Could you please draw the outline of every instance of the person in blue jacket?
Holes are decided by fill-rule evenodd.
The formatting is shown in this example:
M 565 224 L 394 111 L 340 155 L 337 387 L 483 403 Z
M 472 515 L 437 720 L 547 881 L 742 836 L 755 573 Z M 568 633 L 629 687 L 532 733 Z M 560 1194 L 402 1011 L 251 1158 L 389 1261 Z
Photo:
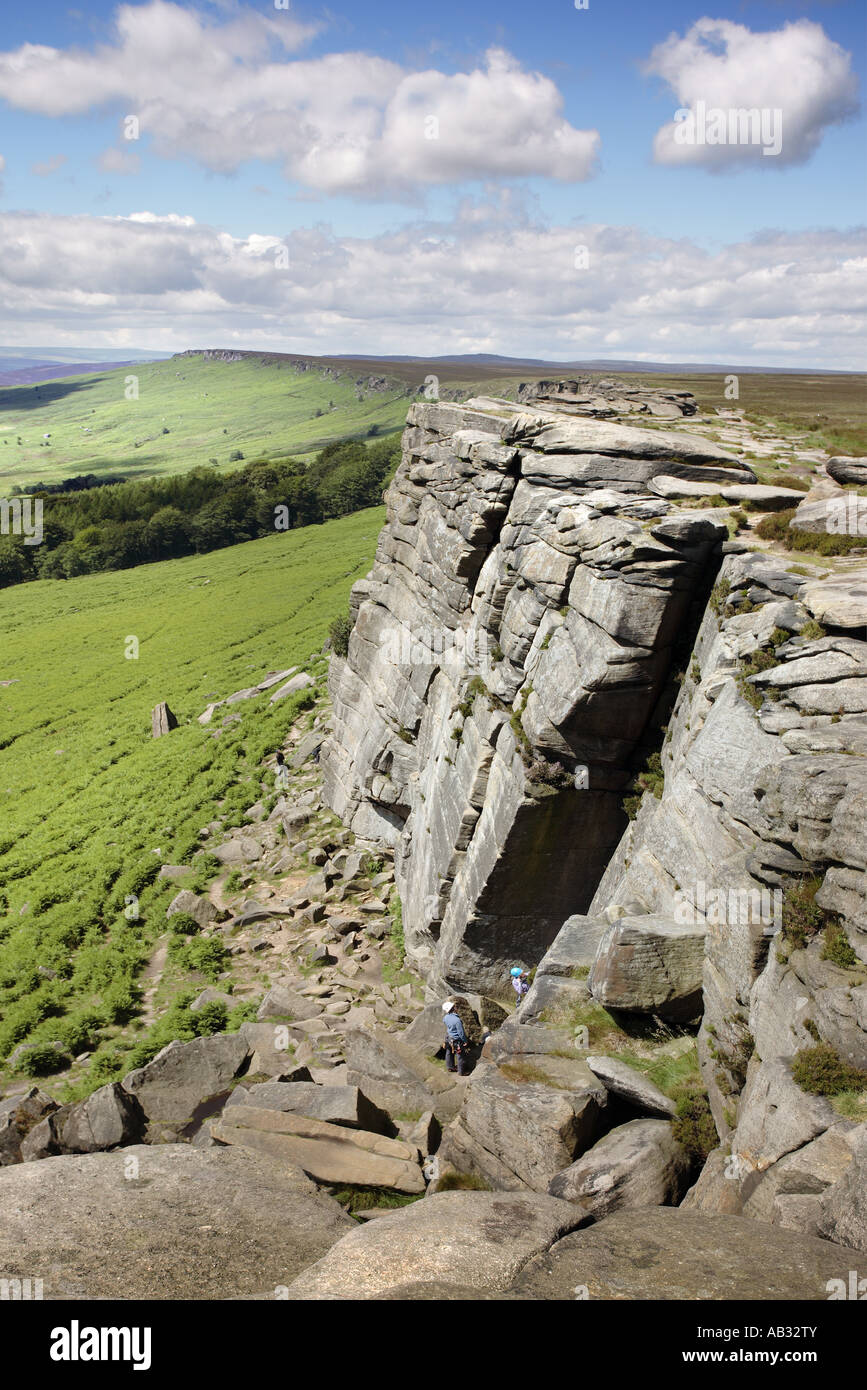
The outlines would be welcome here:
M 456 1062 L 458 1075 L 465 1075 L 465 1060 L 467 1044 L 467 1036 L 460 1018 L 455 1011 L 454 1000 L 445 1000 L 442 1005 L 446 1033 L 445 1046 L 445 1058 L 447 1071 L 454 1072 Z

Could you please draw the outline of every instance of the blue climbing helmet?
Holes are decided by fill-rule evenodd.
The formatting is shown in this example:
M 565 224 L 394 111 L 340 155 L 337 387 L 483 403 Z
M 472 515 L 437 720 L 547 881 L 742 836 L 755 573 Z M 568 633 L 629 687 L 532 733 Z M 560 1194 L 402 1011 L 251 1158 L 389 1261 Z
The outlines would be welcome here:
M 515 966 L 510 969 L 510 975 L 514 977 L 519 977 L 523 973 L 521 967 Z

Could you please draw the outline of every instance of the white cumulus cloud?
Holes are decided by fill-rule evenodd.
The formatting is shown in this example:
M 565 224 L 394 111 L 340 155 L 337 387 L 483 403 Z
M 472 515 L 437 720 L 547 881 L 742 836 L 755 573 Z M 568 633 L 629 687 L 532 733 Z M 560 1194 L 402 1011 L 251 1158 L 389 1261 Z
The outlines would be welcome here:
M 560 91 L 548 77 L 524 70 L 517 60 L 499 47 L 486 52 L 483 64 L 469 72 L 410 71 L 396 63 L 362 52 L 335 52 L 307 60 L 293 55 L 315 31 L 280 11 L 269 15 L 248 10 L 217 23 L 167 0 L 152 0 L 141 6 L 121 5 L 115 13 L 115 40 L 89 51 L 28 44 L 0 55 L 0 96 L 15 108 L 60 118 L 111 106 L 136 116 L 157 155 L 174 158 L 192 157 L 213 171 L 232 172 L 248 159 L 280 161 L 286 176 L 320 192 L 363 196 L 406 195 L 423 185 L 489 177 L 546 176 L 570 181 L 588 179 L 594 169 L 600 139 L 596 130 L 576 130 L 563 117 Z
M 683 37 L 673 34 L 653 49 L 643 69 L 664 79 L 675 95 L 681 116 L 663 125 L 654 138 L 654 158 L 659 164 L 702 165 L 713 171 L 748 165 L 775 168 L 803 164 L 815 152 L 828 128 L 848 119 L 858 111 L 857 80 L 851 68 L 850 54 L 826 35 L 820 24 L 804 19 L 788 23 L 776 31 L 758 33 L 732 21 L 705 17 L 695 22 Z M 734 122 L 719 123 L 708 141 L 684 138 L 696 116 L 708 134 L 715 124 L 711 112 L 739 111 L 780 112 L 781 148 L 771 158 L 763 155 L 763 143 L 771 147 L 773 118 L 766 118 L 765 138 L 751 139 L 752 125 L 746 126 L 738 144 Z M 725 130 L 725 140 L 714 139 Z
M 710 252 L 690 240 L 655 237 L 635 227 L 598 224 L 546 226 L 521 215 L 507 201 L 464 207 L 452 223 L 419 223 L 369 238 L 337 236 L 325 224 L 297 230 L 282 238 L 263 232 L 240 238 L 177 214 L 138 213 L 128 218 L 0 212 L 0 297 L 14 341 L 75 340 L 95 346 L 122 344 L 134 322 L 138 341 L 158 347 L 233 346 L 313 353 L 396 352 L 427 356 L 457 352 L 490 351 L 564 360 L 607 357 L 858 368 L 865 326 L 867 261 L 859 232 L 772 232 Z

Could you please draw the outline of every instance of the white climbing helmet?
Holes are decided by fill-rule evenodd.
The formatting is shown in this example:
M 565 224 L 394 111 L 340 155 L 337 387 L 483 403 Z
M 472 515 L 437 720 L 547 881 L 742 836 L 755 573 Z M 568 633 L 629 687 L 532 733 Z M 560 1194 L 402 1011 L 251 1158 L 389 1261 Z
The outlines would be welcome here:
M 454 1007 L 454 1001 L 447 1000 L 442 1003 L 442 1009 L 443 1013 L 447 1013 L 451 1011 Z

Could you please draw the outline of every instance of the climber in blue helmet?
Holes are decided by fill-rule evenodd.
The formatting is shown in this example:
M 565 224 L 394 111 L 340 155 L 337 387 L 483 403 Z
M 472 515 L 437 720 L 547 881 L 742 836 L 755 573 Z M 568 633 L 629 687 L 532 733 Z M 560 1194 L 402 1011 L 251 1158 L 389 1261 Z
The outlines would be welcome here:
M 520 1006 L 523 999 L 529 991 L 530 986 L 526 971 L 519 966 L 513 966 L 510 970 L 511 983 L 517 997 L 516 1007 Z

